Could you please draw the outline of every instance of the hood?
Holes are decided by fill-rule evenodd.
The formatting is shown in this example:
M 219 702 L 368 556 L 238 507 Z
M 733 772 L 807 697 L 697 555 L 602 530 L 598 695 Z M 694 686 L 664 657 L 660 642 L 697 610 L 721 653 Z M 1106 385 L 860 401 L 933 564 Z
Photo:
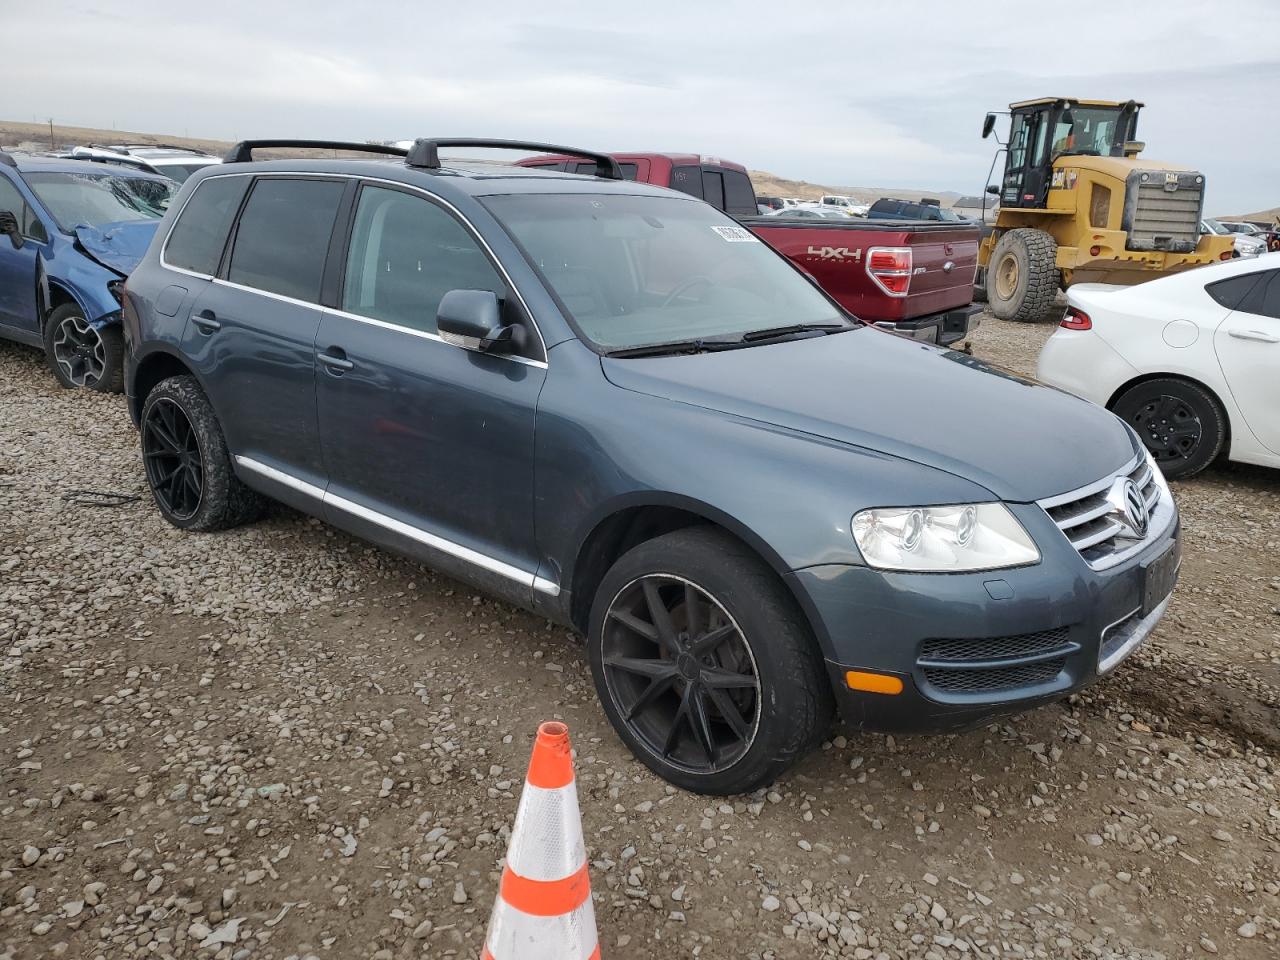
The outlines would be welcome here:
M 75 228 L 75 237 L 81 249 L 100 264 L 126 277 L 136 268 L 145 254 L 160 222 L 156 220 L 139 220 L 110 223 L 95 227 L 82 225 Z
M 646 358 L 601 358 L 605 377 L 621 388 L 698 406 L 861 447 L 946 471 L 979 484 L 1004 501 L 1026 502 L 1077 489 L 1119 470 L 1135 456 L 1138 447 L 1129 430 L 1112 413 L 1069 394 L 993 367 L 967 355 L 914 342 L 870 327 L 849 332 L 714 353 Z

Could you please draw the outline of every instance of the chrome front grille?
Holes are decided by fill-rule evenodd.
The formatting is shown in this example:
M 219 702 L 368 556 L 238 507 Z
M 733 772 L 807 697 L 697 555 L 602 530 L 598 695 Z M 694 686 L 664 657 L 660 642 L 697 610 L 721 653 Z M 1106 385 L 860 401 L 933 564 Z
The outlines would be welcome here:
M 1095 569 L 1104 569 L 1122 562 L 1164 532 L 1173 516 L 1172 498 L 1162 476 L 1150 464 L 1146 456 L 1140 456 L 1124 470 L 1081 489 L 1040 501 L 1040 505 L 1086 561 Z M 1133 480 L 1138 488 L 1147 507 L 1149 518 L 1147 535 L 1139 541 L 1125 535 L 1127 527 L 1114 517 L 1107 495 L 1117 478 L 1126 476 Z

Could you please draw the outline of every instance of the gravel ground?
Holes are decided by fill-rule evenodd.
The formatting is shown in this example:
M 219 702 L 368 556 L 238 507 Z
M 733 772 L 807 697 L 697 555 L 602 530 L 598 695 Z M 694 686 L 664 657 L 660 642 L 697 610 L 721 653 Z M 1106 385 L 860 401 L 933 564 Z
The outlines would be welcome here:
M 607 957 L 798 958 L 1280 956 L 1280 800 L 1276 787 L 1280 675 L 1280 473 L 1224 465 L 1177 487 L 1187 534 L 1182 584 L 1154 639 L 1111 678 L 1070 701 L 961 736 L 901 739 L 842 732 L 766 793 L 720 801 L 675 792 L 630 758 L 601 715 L 578 643 L 562 630 L 280 507 L 258 525 L 219 535 L 186 535 L 167 526 L 145 498 L 135 441 L 121 398 L 60 391 L 33 350 L 0 344 L 0 883 L 0 957 L 477 957 L 536 723 L 554 716 L 571 724 L 603 953 Z M 974 340 L 977 355 L 1027 373 L 1048 330 L 987 321 Z M 143 496 L 112 509 L 62 499 L 80 488 Z

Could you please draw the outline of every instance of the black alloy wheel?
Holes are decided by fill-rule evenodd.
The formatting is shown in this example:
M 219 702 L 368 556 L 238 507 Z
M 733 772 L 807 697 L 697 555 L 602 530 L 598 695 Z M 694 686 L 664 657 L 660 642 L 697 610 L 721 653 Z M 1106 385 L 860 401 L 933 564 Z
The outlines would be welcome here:
M 602 664 L 607 689 L 634 739 L 661 761 L 693 774 L 712 775 L 735 765 L 750 749 L 760 725 L 761 685 L 755 661 L 738 625 L 714 596 L 694 582 L 674 575 L 652 574 L 629 582 L 609 604 L 602 632 Z
M 176 519 L 185 520 L 194 516 L 200 507 L 204 493 L 204 463 L 196 433 L 184 410 L 173 399 L 161 398 L 148 407 L 142 425 L 141 438 L 144 461 L 149 483 L 161 506 Z

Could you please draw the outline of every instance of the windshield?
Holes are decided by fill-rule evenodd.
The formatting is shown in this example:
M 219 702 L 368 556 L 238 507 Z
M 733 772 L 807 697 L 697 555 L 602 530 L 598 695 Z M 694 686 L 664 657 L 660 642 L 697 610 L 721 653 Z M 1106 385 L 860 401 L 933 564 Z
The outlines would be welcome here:
M 705 203 L 647 196 L 540 194 L 488 197 L 485 202 L 539 270 L 584 337 L 598 347 L 608 350 L 743 334 L 790 325 L 848 323 L 836 307 L 785 260 L 747 230 Z
M 1207 218 L 1203 221 L 1209 233 L 1217 235 L 1227 235 L 1231 232 L 1216 220 Z
M 1119 107 L 1074 107 L 1063 112 L 1055 127 L 1052 143 L 1052 155 L 1055 158 L 1064 154 L 1107 156 L 1111 155 L 1121 111 Z
M 26 181 L 64 232 L 71 233 L 79 225 L 96 226 L 123 221 L 157 219 L 163 216 L 177 186 L 173 181 L 151 177 L 147 178 L 103 171 L 90 173 L 40 172 L 24 174 Z

